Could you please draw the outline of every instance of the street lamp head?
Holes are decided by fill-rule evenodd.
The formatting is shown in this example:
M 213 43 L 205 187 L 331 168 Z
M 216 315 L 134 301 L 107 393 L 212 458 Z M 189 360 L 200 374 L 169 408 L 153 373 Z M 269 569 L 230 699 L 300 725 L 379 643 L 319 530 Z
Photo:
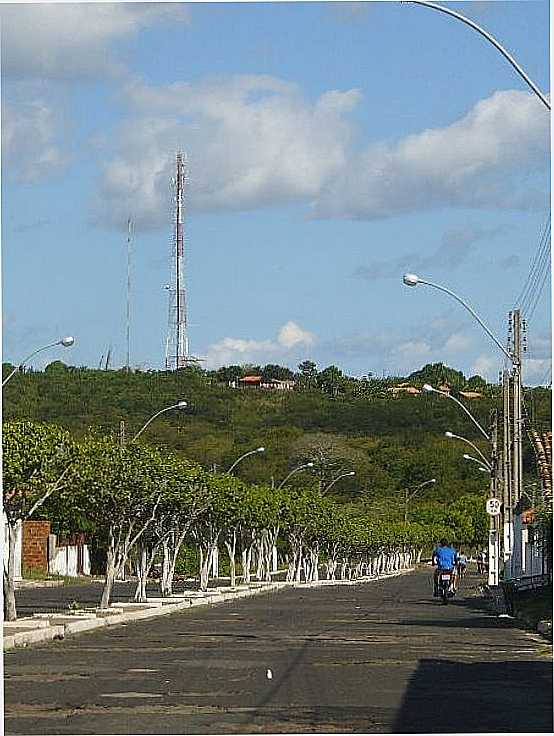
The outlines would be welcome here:
M 73 345 L 76 339 L 72 336 L 66 336 L 59 341 L 59 344 L 65 347 L 69 347 Z
M 347 474 L 350 476 L 354 476 L 356 475 L 355 471 L 352 471 Z
M 436 389 L 429 384 L 424 384 L 423 387 L 423 391 L 428 392 L 436 392 Z
M 430 479 L 430 483 L 434 483 L 432 484 L 436 483 L 436 479 L 435 478 L 431 478 L 433 479 Z
M 453 438 L 454 436 L 454 434 L 450 431 L 446 431 L 445 434 L 446 437 L 449 438 Z
M 308 462 L 305 467 L 309 467 L 310 468 L 314 466 L 314 463 L 312 462 Z
M 470 455 L 465 453 L 464 452 L 463 457 L 465 460 L 469 460 L 472 459 Z
M 177 407 L 177 408 L 181 410 L 186 408 L 188 405 L 187 401 L 182 400 L 178 402 Z
M 264 448 L 263 446 L 258 448 L 254 451 L 260 453 L 265 451 L 265 446 Z
M 403 277 L 403 283 L 407 286 L 416 286 L 419 282 L 420 280 L 418 276 L 412 273 L 406 273 Z

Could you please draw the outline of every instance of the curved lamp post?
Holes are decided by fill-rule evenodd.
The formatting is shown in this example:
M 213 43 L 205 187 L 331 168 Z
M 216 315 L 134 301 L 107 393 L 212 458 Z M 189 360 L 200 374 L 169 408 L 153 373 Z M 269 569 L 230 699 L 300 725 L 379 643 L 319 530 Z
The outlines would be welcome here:
M 491 441 L 491 438 L 474 416 L 470 412 L 465 405 L 453 396 L 434 388 L 429 384 L 424 384 L 423 390 L 428 393 L 436 393 L 455 402 L 466 414 L 489 442 Z
M 9 374 L 2 382 L 2 387 L 5 386 L 15 373 L 19 370 L 33 357 L 42 351 L 58 345 L 65 347 L 69 347 L 73 345 L 75 341 L 75 338 L 71 336 L 67 336 L 55 342 L 51 343 L 36 350 L 29 355 L 17 366 Z
M 351 472 L 347 472 L 340 475 L 336 478 L 322 491 L 322 495 L 326 493 L 333 485 L 341 479 L 345 477 L 351 476 L 355 476 L 356 475 L 355 471 L 349 471 Z
M 492 467 L 488 461 L 483 462 L 482 460 L 474 457 L 466 453 L 462 456 L 466 460 L 471 461 L 479 465 L 479 469 L 481 469 L 490 474 L 492 471 Z
M 474 443 L 467 439 L 461 436 L 455 434 L 449 431 L 445 431 L 445 436 L 450 439 L 457 439 L 462 441 L 471 446 L 477 453 L 485 464 L 490 466 L 490 462 L 481 451 Z
M 130 443 L 134 442 L 143 432 L 157 417 L 166 412 L 175 409 L 184 410 L 188 405 L 186 401 L 182 400 L 176 404 L 165 408 L 159 411 L 152 416 L 134 436 L 130 441 Z
M 550 102 L 537 86 L 529 77 L 506 49 L 489 33 L 473 21 L 460 13 L 453 10 L 434 3 L 421 0 L 408 0 L 409 4 L 414 4 L 424 6 L 451 16 L 461 21 L 475 30 L 490 42 L 507 60 L 519 75 L 532 90 L 549 111 L 551 108 Z
M 260 447 L 256 449 L 245 453 L 236 460 L 226 472 L 230 474 L 237 464 L 239 463 L 245 458 L 253 454 L 265 452 L 265 448 L 264 447 Z
M 292 475 L 306 468 L 310 468 L 314 466 L 314 462 L 309 462 L 307 463 L 299 466 L 291 471 L 285 478 L 277 487 L 277 489 L 279 489 L 285 485 L 285 484 L 289 479 Z
M 415 488 L 411 494 L 409 494 L 409 488 L 405 489 L 405 504 L 404 521 L 407 522 L 408 520 L 408 504 L 414 496 L 418 493 L 420 489 L 427 485 L 436 483 L 436 479 L 432 478 L 422 483 Z
M 445 293 L 452 297 L 462 305 L 476 320 L 509 360 L 513 365 L 517 362 L 515 356 L 507 350 L 470 305 L 465 302 L 461 297 L 451 290 L 443 286 L 423 279 L 412 273 L 406 273 L 403 277 L 403 283 L 407 286 L 414 287 L 420 284 L 429 286 Z

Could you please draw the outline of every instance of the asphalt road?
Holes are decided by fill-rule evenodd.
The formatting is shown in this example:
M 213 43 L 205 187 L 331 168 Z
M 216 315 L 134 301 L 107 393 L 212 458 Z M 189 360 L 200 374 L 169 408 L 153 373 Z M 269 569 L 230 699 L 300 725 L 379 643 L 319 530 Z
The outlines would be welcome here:
M 461 595 L 444 608 L 431 595 L 428 570 L 414 574 L 360 585 L 288 590 L 113 628 L 5 654 L 5 716 L 7 733 L 50 734 L 347 733 L 552 732 L 552 665 L 549 648 L 539 637 L 515 628 L 511 620 L 492 616 L 475 597 Z M 467 593 L 477 580 L 466 582 Z

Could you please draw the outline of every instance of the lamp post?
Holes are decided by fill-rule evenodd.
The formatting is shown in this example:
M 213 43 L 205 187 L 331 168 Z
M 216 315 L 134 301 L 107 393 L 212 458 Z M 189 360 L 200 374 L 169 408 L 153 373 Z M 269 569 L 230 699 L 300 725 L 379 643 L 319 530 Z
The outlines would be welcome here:
M 511 363 L 513 376 L 513 412 L 512 416 L 513 434 L 513 445 L 511 450 L 508 449 L 506 430 L 504 434 L 504 459 L 511 452 L 513 473 L 513 486 L 516 504 L 521 494 L 522 466 L 522 394 L 521 373 L 520 320 L 519 310 L 514 311 L 514 351 L 509 352 L 470 305 L 454 292 L 444 286 L 425 280 L 412 273 L 405 273 L 403 279 L 404 284 L 412 287 L 423 284 L 444 292 L 456 300 L 471 314 Z M 489 585 L 497 585 L 499 581 L 500 536 L 499 529 L 500 519 L 491 515 L 489 541 Z M 514 501 L 510 489 L 510 480 L 504 474 L 503 483 L 503 495 L 505 499 L 503 510 L 504 546 L 505 563 L 511 553 L 513 536 L 512 506 Z M 489 437 L 466 408 L 459 402 L 459 404 L 478 426 L 483 434 L 491 441 L 492 449 L 491 453 L 493 469 L 491 473 L 490 496 L 494 498 L 500 482 L 498 463 L 496 418 L 493 427 L 493 437 Z M 506 407 L 510 397 L 504 396 L 504 422 L 506 426 Z
M 435 393 L 445 397 L 453 401 L 462 409 L 475 425 L 487 440 L 490 442 L 491 438 L 478 421 L 463 403 L 450 394 L 439 390 L 435 388 L 429 384 L 423 384 L 423 390 L 428 393 Z
M 130 441 L 130 443 L 134 442 L 154 420 L 163 413 L 167 412 L 171 410 L 176 409 L 183 410 L 188 406 L 187 401 L 181 400 L 176 404 L 162 409 L 154 414 L 143 426 L 134 436 Z
M 432 478 L 420 484 L 415 488 L 411 494 L 409 493 L 410 489 L 408 488 L 405 489 L 405 503 L 404 518 L 404 522 L 407 523 L 408 519 L 408 504 L 412 499 L 419 491 L 422 488 L 427 485 L 436 483 L 436 479 Z
M 477 453 L 481 458 L 484 463 L 490 466 L 489 462 L 485 456 L 477 446 L 472 442 L 466 438 L 455 434 L 450 431 L 446 431 L 445 436 L 450 439 L 457 439 L 462 441 L 471 446 Z
M 237 464 L 247 457 L 253 454 L 265 452 L 265 447 L 259 447 L 255 449 L 245 453 L 236 460 L 226 472 L 230 474 Z
M 277 489 L 279 489 L 285 485 L 285 484 L 289 479 L 292 475 L 306 468 L 310 468 L 314 466 L 314 462 L 309 462 L 307 463 L 299 466 L 291 471 L 285 478 L 277 487 Z
M 322 491 L 322 495 L 323 495 L 328 492 L 331 487 L 342 478 L 350 476 L 351 477 L 356 475 L 355 471 L 351 471 L 342 474 L 337 477 Z
M 538 87 L 529 77 L 506 49 L 489 33 L 472 20 L 458 12 L 434 3 L 421 0 L 408 0 L 409 4 L 415 4 L 430 8 L 451 16 L 461 21 L 475 30 L 490 42 L 507 60 L 519 75 L 532 90 L 549 111 L 551 106 L 548 100 Z
M 492 466 L 486 460 L 485 463 L 480 459 L 474 457 L 466 453 L 463 456 L 464 459 L 478 464 L 480 469 L 483 469 L 490 474 L 492 470 Z
M 9 374 L 2 382 L 2 387 L 4 387 L 17 371 L 21 369 L 30 359 L 42 351 L 58 345 L 65 347 L 69 347 L 73 345 L 75 341 L 75 338 L 71 336 L 67 336 L 57 341 L 41 347 L 30 354 L 17 366 Z

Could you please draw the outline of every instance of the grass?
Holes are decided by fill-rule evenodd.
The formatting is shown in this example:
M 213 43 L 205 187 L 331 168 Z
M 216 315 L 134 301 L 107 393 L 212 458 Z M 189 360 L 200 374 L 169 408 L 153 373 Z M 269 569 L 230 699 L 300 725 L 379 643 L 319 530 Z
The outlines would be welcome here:
M 91 582 L 89 577 L 77 577 L 65 576 L 54 574 L 50 574 L 41 570 L 23 568 L 22 573 L 23 580 L 42 581 L 62 581 L 64 585 L 85 585 Z

